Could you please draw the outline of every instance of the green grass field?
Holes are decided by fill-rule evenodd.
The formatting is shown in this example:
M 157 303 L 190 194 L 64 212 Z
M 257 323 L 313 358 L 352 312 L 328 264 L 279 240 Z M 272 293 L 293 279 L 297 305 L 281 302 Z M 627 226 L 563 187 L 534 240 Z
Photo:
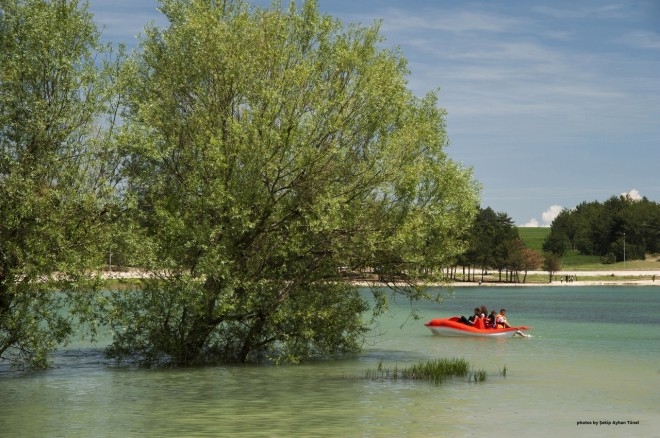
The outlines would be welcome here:
M 610 264 L 602 264 L 600 256 L 586 255 L 582 255 L 575 251 L 568 251 L 562 259 L 562 269 L 579 270 L 641 270 L 660 269 L 660 263 L 657 257 L 647 257 L 647 260 L 632 260 Z M 543 242 L 550 232 L 550 227 L 519 227 L 518 231 L 521 238 L 527 247 L 542 252 L 542 246 Z
M 545 239 L 549 234 L 551 229 L 548 227 L 519 227 L 518 229 L 519 235 L 527 247 L 542 252 L 542 245 Z

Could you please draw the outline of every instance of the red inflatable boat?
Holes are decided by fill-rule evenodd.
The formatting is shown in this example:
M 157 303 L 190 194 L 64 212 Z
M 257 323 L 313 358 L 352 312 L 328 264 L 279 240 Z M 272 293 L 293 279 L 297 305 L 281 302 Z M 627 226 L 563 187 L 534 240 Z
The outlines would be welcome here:
M 483 320 L 478 320 L 474 327 L 461 322 L 459 317 L 454 317 L 448 318 L 436 318 L 424 324 L 435 334 L 446 336 L 491 337 L 512 337 L 516 335 L 526 337 L 523 332 L 530 329 L 526 326 L 496 329 L 490 328 L 485 328 Z

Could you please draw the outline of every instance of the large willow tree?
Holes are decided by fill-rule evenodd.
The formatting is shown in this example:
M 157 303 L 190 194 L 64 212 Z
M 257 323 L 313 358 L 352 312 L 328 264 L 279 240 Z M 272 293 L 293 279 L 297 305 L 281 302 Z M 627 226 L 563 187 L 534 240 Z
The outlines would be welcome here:
M 398 52 L 382 49 L 378 27 L 348 26 L 319 13 L 315 1 L 305 1 L 301 8 L 253 9 L 240 1 L 164 0 L 161 7 L 171 24 L 165 29 L 148 28 L 139 53 L 123 72 L 128 96 L 124 137 L 127 183 L 138 240 L 138 263 L 152 274 L 139 291 L 115 293 L 110 314 L 115 336 L 108 356 L 148 366 L 164 363 L 182 365 L 219 361 L 295 360 L 360 350 L 366 326 L 363 316 L 369 305 L 354 287 L 340 280 L 340 267 L 377 269 L 384 278 L 406 280 L 412 285 L 395 289 L 412 300 L 431 296 L 418 285 L 465 247 L 461 235 L 470 224 L 478 204 L 476 187 L 470 172 L 447 158 L 443 111 L 438 109 L 435 94 L 418 99 L 406 87 L 406 62 Z M 375 311 L 387 303 L 379 299 Z
M 111 215 L 108 198 L 109 188 L 107 154 L 101 150 L 101 131 L 98 126 L 107 110 L 107 81 L 102 78 L 99 58 L 98 32 L 87 10 L 76 1 L 54 0 L 0 0 L 0 358 L 20 367 L 40 368 L 48 365 L 48 354 L 68 339 L 73 330 L 73 313 L 86 307 L 84 301 L 77 299 L 92 297 L 73 293 L 92 285 L 84 279 L 90 268 L 97 268 L 105 229 L 102 225 Z

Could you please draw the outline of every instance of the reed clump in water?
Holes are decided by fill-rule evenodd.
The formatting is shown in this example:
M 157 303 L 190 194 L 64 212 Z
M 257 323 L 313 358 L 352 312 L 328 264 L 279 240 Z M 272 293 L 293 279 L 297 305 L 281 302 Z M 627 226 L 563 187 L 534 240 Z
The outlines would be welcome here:
M 482 382 L 486 380 L 487 374 L 485 370 L 481 369 L 482 370 L 475 370 L 472 374 L 471 376 L 475 383 L 480 382 Z
M 449 378 L 455 377 L 468 377 L 469 381 L 481 382 L 486 380 L 487 372 L 484 370 L 471 371 L 471 364 L 464 359 L 453 358 L 451 359 L 436 359 L 423 361 L 408 367 L 399 369 L 397 365 L 392 369 L 383 367 L 382 362 L 379 363 L 377 370 L 368 370 L 365 374 L 366 379 L 379 380 L 423 380 L 438 384 Z

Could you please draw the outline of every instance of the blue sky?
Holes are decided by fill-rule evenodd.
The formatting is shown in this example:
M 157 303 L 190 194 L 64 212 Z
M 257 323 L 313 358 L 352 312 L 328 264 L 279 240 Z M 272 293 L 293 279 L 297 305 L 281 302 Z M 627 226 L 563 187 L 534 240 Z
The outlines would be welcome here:
M 447 129 L 450 140 L 449 157 L 474 169 L 474 177 L 483 185 L 482 206 L 509 214 L 517 225 L 548 225 L 561 208 L 572 208 L 584 201 L 605 201 L 611 196 L 626 193 L 660 202 L 660 16 L 660 2 L 653 0 L 546 1 L 352 0 L 318 0 L 319 9 L 344 21 L 368 24 L 381 19 L 386 45 L 399 46 L 410 65 L 409 87 L 419 95 L 439 89 L 439 105 L 447 110 Z M 155 0 L 89 0 L 96 22 L 103 27 L 104 40 L 135 45 L 135 37 L 150 20 L 165 25 Z M 253 4 L 268 5 L 270 1 L 256 0 Z

